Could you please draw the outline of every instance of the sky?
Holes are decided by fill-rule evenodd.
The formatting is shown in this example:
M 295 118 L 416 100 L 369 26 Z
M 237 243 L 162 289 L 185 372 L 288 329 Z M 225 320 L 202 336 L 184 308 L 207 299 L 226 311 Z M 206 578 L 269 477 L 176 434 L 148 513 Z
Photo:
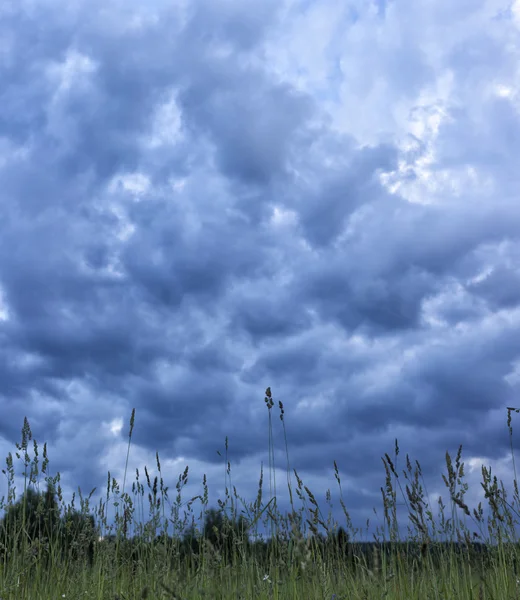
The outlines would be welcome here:
M 196 0 L 181 2 L 121 0 L 3 0 L 0 10 L 0 460 L 14 452 L 26 416 L 41 452 L 46 441 L 51 475 L 59 471 L 65 498 L 97 488 L 91 504 L 106 496 L 107 471 L 123 486 L 130 415 L 136 409 L 125 491 L 147 464 L 152 479 L 157 474 L 156 451 L 172 503 L 178 476 L 189 466 L 183 501 L 202 493 L 202 475 L 207 474 L 211 507 L 225 496 L 225 439 L 227 435 L 232 485 L 247 503 L 255 501 L 262 463 L 265 492 L 269 498 L 269 416 L 264 400 L 267 386 L 273 391 L 272 435 L 279 510 L 288 511 L 286 446 L 277 403 L 282 400 L 290 465 L 315 496 L 322 510 L 344 525 L 333 463 L 338 465 L 345 504 L 355 526 L 372 531 L 383 523 L 381 490 L 386 478 L 381 458 L 399 443 L 398 472 L 405 467 L 406 455 L 420 463 L 431 508 L 437 515 L 439 494 L 450 512 L 449 493 L 442 479 L 447 451 L 454 457 L 461 443 L 469 491 L 464 498 L 472 509 L 483 498 L 481 465 L 489 466 L 509 490 L 514 475 L 506 408 L 520 406 L 520 221 L 518 153 L 520 149 L 520 0 Z M 23 464 L 15 459 L 17 494 L 23 489 Z M 518 415 L 512 415 L 513 449 L 518 450 Z M 1 475 L 0 496 L 7 494 L 7 479 Z M 399 521 L 405 533 L 407 510 Z

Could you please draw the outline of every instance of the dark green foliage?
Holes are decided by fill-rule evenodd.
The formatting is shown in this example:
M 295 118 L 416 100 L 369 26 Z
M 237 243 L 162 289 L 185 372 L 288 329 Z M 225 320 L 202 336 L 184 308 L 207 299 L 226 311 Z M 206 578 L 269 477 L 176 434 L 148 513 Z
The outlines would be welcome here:
M 441 529 L 435 529 L 433 515 L 414 479 L 411 490 L 406 485 L 407 497 L 412 501 L 415 532 L 407 541 L 400 541 L 396 518 L 392 517 L 395 504 L 391 473 L 397 478 L 397 460 L 386 455 L 387 493 L 383 495 L 386 523 L 390 536 L 383 530 L 383 541 L 358 541 L 321 515 L 315 497 L 294 471 L 297 482 L 296 496 L 316 507 L 306 513 L 295 509 L 291 493 L 292 512 L 281 516 L 272 497 L 266 505 L 262 503 L 263 470 L 260 475 L 258 500 L 248 507 L 234 492 L 234 498 L 226 492 L 226 502 L 219 500 L 219 509 L 208 509 L 206 477 L 203 478 L 204 494 L 191 499 L 183 522 L 179 517 L 182 485 L 187 482 L 188 467 L 179 479 L 177 502 L 169 520 L 180 537 L 171 538 L 164 533 L 155 537 L 156 518 L 146 524 L 141 535 L 131 538 L 127 537 L 127 512 L 131 522 L 131 512 L 125 502 L 124 523 L 119 537 L 109 534 L 101 541 L 94 517 L 88 510 L 88 502 L 82 503 L 82 512 L 74 511 L 74 503 L 61 517 L 52 486 L 40 495 L 30 486 L 16 505 L 9 504 L 0 526 L 0 597 L 18 599 L 80 597 L 87 591 L 99 599 L 136 598 L 136 590 L 141 588 L 140 598 L 159 597 L 162 588 L 173 598 L 240 598 L 273 597 L 286 598 L 407 598 L 414 600 L 430 597 L 455 598 L 517 598 L 520 585 L 517 566 L 518 544 L 504 541 L 516 538 L 496 527 L 504 518 L 497 486 L 489 489 L 490 476 L 483 466 L 484 490 L 489 498 L 495 519 L 487 524 L 491 539 L 498 534 L 499 548 L 474 541 L 483 539 L 476 530 L 485 531 L 481 510 L 473 512 L 474 529 L 457 531 L 446 521 L 441 503 Z M 455 504 L 471 517 L 469 509 L 451 483 L 464 475 L 459 449 L 455 463 L 447 456 L 448 476 L 445 480 Z M 145 467 L 147 482 L 153 493 L 148 495 L 155 514 L 168 498 L 161 476 L 160 487 L 163 498 L 158 498 L 158 476 L 152 487 Z M 188 527 L 191 503 L 201 499 L 205 521 L 200 534 L 194 527 L 194 517 Z M 257 533 L 260 520 L 272 536 L 249 541 L 249 531 Z M 237 499 L 242 502 L 251 521 L 236 516 Z M 429 531 L 445 534 L 441 539 L 458 539 L 458 543 L 439 542 Z M 341 500 L 347 524 L 354 537 L 358 535 Z M 102 506 L 97 516 L 107 529 L 106 512 Z M 334 462 L 336 478 L 341 489 L 340 471 Z M 27 420 L 21 433 L 28 437 L 30 433 Z M 224 510 L 229 502 L 233 517 L 229 518 Z M 9 475 L 13 477 L 12 461 L 7 458 Z M 268 410 L 274 406 L 268 388 Z M 407 469 L 411 479 L 411 463 L 407 457 Z
M 59 509 L 52 488 L 48 485 L 46 492 L 42 495 L 29 486 L 18 502 L 8 508 L 4 517 L 0 523 L 0 542 L 4 551 L 4 559 L 8 557 L 14 552 L 25 552 L 29 551 L 34 555 L 42 553 L 44 557 L 48 558 L 50 545 L 57 535 L 59 528 Z
M 237 520 L 232 520 L 220 510 L 213 508 L 209 508 L 206 514 L 202 536 L 197 536 L 193 525 L 185 533 L 182 544 L 187 555 L 200 555 L 202 551 L 201 547 L 204 539 L 218 553 L 226 564 L 233 564 L 237 558 L 244 555 L 249 548 L 248 529 L 247 519 L 241 514 Z
M 94 558 L 94 548 L 98 536 L 95 524 L 94 516 L 90 514 L 83 514 L 77 511 L 68 510 L 62 521 L 62 528 L 60 535 L 62 558 L 65 561 L 85 561 L 92 567 Z
M 0 522 L 0 549 L 5 563 L 16 551 L 43 560 L 47 566 L 50 560 L 76 561 L 85 558 L 91 566 L 93 562 L 94 543 L 96 538 L 96 529 L 93 515 L 85 515 L 70 508 L 62 519 L 53 487 L 48 483 L 46 493 L 39 493 L 30 486 L 17 502 L 8 508 L 4 517 Z

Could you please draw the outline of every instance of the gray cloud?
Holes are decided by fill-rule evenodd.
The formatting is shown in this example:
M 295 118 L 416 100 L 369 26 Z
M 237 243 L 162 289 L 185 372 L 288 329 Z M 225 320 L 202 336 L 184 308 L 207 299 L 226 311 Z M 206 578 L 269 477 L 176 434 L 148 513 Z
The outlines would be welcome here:
M 268 385 L 283 403 L 291 464 L 318 497 L 334 486 L 333 459 L 340 465 L 357 527 L 363 525 L 379 502 L 384 476 L 380 458 L 399 440 L 403 453 L 419 459 L 432 490 L 438 491 L 445 452 L 463 444 L 468 459 L 500 462 L 509 452 L 505 407 L 515 405 L 518 390 L 519 238 L 516 155 L 519 123 L 513 66 L 517 48 L 500 42 L 500 32 L 510 41 L 515 25 L 512 17 L 495 18 L 482 4 L 465 3 L 446 16 L 427 0 L 421 10 L 380 1 L 372 13 L 356 2 L 339 17 L 329 4 L 294 2 L 291 9 L 276 2 L 195 2 L 186 11 L 155 5 L 145 14 L 135 5 L 105 7 L 79 2 L 57 9 L 34 2 L 32 10 L 15 9 L 0 16 L 2 107 L 0 118 L 0 390 L 0 451 L 11 452 L 26 414 L 38 440 L 50 442 L 51 468 L 61 470 L 69 491 L 104 486 L 108 462 L 112 473 L 122 474 L 126 460 L 127 422 L 133 406 L 137 411 L 132 462 L 154 466 L 156 450 L 175 472 L 193 464 L 190 486 L 195 490 L 205 472 L 214 493 L 221 489 L 222 446 L 227 435 L 240 494 L 251 499 L 257 494 L 251 465 L 267 461 L 268 421 L 262 394 Z M 284 434 L 275 404 L 273 411 L 278 468 L 285 468 Z M 335 33 L 335 20 L 349 25 L 348 35 Z M 466 38 L 463 21 L 472 18 L 473 34 Z M 288 16 L 300 19 L 294 32 Z

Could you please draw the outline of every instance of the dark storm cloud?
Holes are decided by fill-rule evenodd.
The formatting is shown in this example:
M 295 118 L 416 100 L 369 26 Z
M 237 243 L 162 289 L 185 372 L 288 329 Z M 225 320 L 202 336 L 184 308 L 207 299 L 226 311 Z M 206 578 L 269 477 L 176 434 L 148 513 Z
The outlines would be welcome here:
M 378 171 L 391 171 L 395 169 L 397 156 L 396 150 L 387 146 L 380 146 L 376 148 L 365 148 L 352 152 L 348 165 L 344 164 L 329 175 L 326 170 L 323 174 L 323 181 L 320 187 L 315 192 L 305 196 L 300 209 L 301 213 L 301 221 L 305 236 L 309 242 L 316 246 L 323 246 L 333 242 L 345 227 L 347 219 L 370 198 L 374 200 L 384 194 L 380 183 L 375 179 Z
M 513 60 L 475 15 L 474 55 L 457 43 L 452 23 L 429 2 L 427 16 L 414 8 L 399 18 L 394 3 L 379 3 L 376 17 L 359 5 L 353 31 L 322 51 L 343 64 L 328 81 L 331 96 L 350 85 L 342 110 L 348 112 L 352 135 L 335 129 L 322 104 L 323 92 L 295 84 L 307 74 L 282 57 L 294 51 L 283 5 L 271 2 L 194 2 L 186 12 L 156 5 L 139 15 L 139 6 L 128 4 L 128 14 L 115 2 L 98 19 L 97 8 L 78 3 L 55 9 L 38 4 L 0 16 L 0 37 L 8 48 L 0 65 L 0 410 L 10 418 L 0 421 L 1 449 L 11 450 L 27 414 L 38 439 L 52 445 L 51 466 L 65 472 L 70 489 L 103 487 L 107 460 L 122 474 L 131 409 L 136 407 L 135 461 L 153 461 L 156 450 L 178 470 L 194 460 L 196 476 L 222 468 L 217 452 L 227 435 L 238 476 L 248 477 L 251 461 L 265 461 L 268 417 L 263 390 L 273 386 L 277 465 L 284 468 L 286 432 L 292 464 L 304 479 L 333 488 L 332 460 L 336 459 L 347 482 L 349 505 L 361 524 L 378 502 L 384 475 L 380 458 L 399 440 L 403 451 L 420 460 L 429 483 L 440 476 L 444 454 L 464 443 L 470 456 L 501 460 L 508 451 L 504 407 L 514 405 L 518 384 L 507 382 L 520 355 L 517 312 L 519 303 L 518 240 L 520 221 L 515 186 L 519 120 L 516 106 L 509 96 L 495 97 L 469 67 L 475 62 L 484 75 L 500 62 L 502 81 L 512 77 Z M 434 134 L 406 133 L 417 144 L 406 150 L 388 130 L 412 115 L 427 122 L 435 101 L 424 100 L 447 67 L 453 68 L 452 97 Z M 317 43 L 321 30 L 311 28 L 335 13 L 326 2 L 307 13 L 299 3 L 291 9 L 302 16 L 301 28 L 292 34 L 296 49 Z M 424 195 L 424 204 L 409 202 L 404 189 L 392 192 L 381 177 L 387 173 Z M 424 44 L 416 37 L 419 25 L 430 42 L 447 29 L 448 51 Z M 426 182 L 455 181 L 459 176 L 466 184 L 427 191 Z M 462 178 L 470 166 L 483 179 L 472 187 Z M 280 422 L 277 401 L 285 403 L 285 422 Z M 244 496 L 256 495 L 254 486 L 239 491 Z M 356 139 L 364 131 L 378 142 Z
M 477 282 L 468 284 L 468 288 L 474 295 L 479 296 L 484 299 L 492 310 L 498 310 L 502 308 L 513 308 L 520 303 L 520 274 L 513 268 L 498 264 L 486 278 Z
M 194 131 L 209 134 L 216 147 L 218 164 L 224 174 L 243 183 L 265 185 L 273 178 L 283 173 L 290 139 L 295 130 L 309 113 L 310 102 L 304 98 L 300 98 L 287 86 L 270 85 L 265 88 L 260 73 L 251 72 L 238 77 L 233 73 L 233 93 L 227 88 L 221 91 L 217 88 L 212 92 L 208 91 L 207 78 L 190 86 L 180 95 L 180 104 L 186 112 L 189 127 L 191 118 L 195 121 Z

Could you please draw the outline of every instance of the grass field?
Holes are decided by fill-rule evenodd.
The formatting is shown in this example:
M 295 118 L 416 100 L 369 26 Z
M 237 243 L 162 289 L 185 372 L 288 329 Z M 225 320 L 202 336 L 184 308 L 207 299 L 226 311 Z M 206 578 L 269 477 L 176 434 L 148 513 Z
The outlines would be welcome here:
M 204 494 L 182 502 L 182 490 L 188 479 L 188 467 L 178 478 L 175 498 L 168 515 L 165 508 L 169 501 L 157 455 L 158 477 L 152 482 L 145 467 L 146 487 L 141 483 L 138 470 L 131 494 L 125 493 L 126 469 L 122 488 L 108 473 L 106 499 L 92 512 L 88 498 L 80 498 L 80 507 L 64 504 L 58 477 L 45 476 L 46 491 L 38 494 L 39 476 L 47 473 L 48 461 L 45 444 L 40 468 L 37 441 L 33 440 L 34 458 L 28 454 L 32 435 L 26 418 L 15 456 L 24 462 L 24 495 L 17 501 L 13 487 L 15 473 L 11 453 L 7 458 L 8 497 L 0 502 L 3 520 L 0 530 L 0 600 L 115 599 L 161 598 L 168 599 L 375 599 L 520 599 L 520 578 L 517 574 L 518 547 L 515 530 L 520 503 L 515 468 L 513 500 L 509 503 L 503 486 L 483 466 L 482 483 L 490 509 L 486 519 L 482 505 L 472 510 L 465 504 L 464 466 L 460 449 L 454 460 L 446 453 L 447 474 L 443 476 L 451 501 L 449 518 L 440 500 L 438 523 L 426 500 L 427 496 L 419 462 L 413 467 L 407 455 L 405 469 L 397 471 L 399 448 L 396 440 L 394 458 L 386 454 L 383 460 L 387 478 L 382 489 L 385 521 L 374 540 L 359 541 L 343 499 L 340 475 L 335 461 L 334 468 L 345 519 L 340 528 L 330 515 L 324 516 L 314 496 L 295 471 L 296 487 L 291 484 L 283 403 L 278 402 L 287 452 L 287 481 L 291 511 L 283 516 L 278 510 L 272 458 L 274 446 L 269 442 L 270 497 L 265 501 L 262 470 L 256 502 L 246 504 L 232 485 L 226 445 L 226 495 L 217 509 L 209 509 L 206 477 L 203 481 Z M 409 512 L 409 537 L 400 540 L 396 506 L 398 491 Z M 269 387 L 264 401 L 269 412 L 269 440 L 272 440 L 272 410 L 274 403 Z M 135 515 L 144 515 L 145 496 L 148 500 L 149 521 L 143 526 Z M 200 505 L 199 520 L 206 522 L 202 532 L 196 529 L 194 506 Z M 508 409 L 507 423 L 512 441 L 511 414 L 517 409 Z M 114 525 L 108 525 L 108 512 L 111 505 L 115 515 Z M 129 448 L 135 419 L 135 409 L 130 418 Z M 463 514 L 472 525 L 471 531 L 458 518 Z M 175 529 L 172 537 L 166 534 L 168 522 Z M 156 537 L 157 527 L 163 527 L 163 535 Z M 269 536 L 258 534 L 260 524 Z

